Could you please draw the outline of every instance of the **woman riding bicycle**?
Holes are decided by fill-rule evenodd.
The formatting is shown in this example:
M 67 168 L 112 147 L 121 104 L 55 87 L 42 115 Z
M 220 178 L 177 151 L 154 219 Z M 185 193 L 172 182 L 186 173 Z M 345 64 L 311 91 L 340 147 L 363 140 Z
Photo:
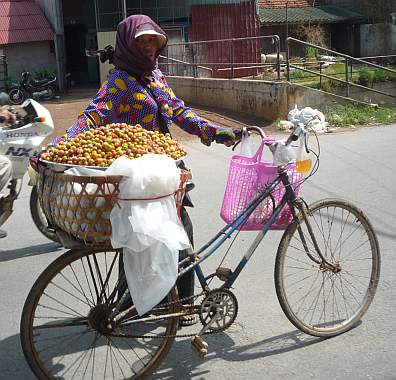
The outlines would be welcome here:
M 221 128 L 198 116 L 177 97 L 169 86 L 164 76 L 158 67 L 158 57 L 165 47 L 168 41 L 167 35 L 155 22 L 145 15 L 132 15 L 118 24 L 115 49 L 109 46 L 100 52 L 100 59 L 103 63 L 108 60 L 116 67 L 110 73 L 94 98 L 65 135 L 54 140 L 55 144 L 65 138 L 71 138 L 91 128 L 112 123 L 140 124 L 145 129 L 169 133 L 169 125 L 173 122 L 188 133 L 198 136 L 203 144 L 210 146 L 212 142 L 222 143 L 227 146 L 232 146 L 235 142 L 236 136 L 234 130 Z M 194 289 L 194 273 L 190 272 L 182 278 L 178 284 L 180 298 L 192 297 Z M 183 224 L 192 241 L 192 227 L 185 209 L 181 213 Z M 183 324 L 190 324 L 196 321 L 186 318 Z M 180 260 L 186 257 L 187 251 L 181 251 Z

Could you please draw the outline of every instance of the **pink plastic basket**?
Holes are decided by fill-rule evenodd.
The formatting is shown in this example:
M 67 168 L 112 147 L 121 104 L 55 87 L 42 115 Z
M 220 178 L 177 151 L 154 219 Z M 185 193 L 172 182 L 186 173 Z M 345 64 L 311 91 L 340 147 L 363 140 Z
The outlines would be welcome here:
M 253 157 L 247 157 L 239 155 L 234 155 L 231 160 L 226 188 L 224 196 L 220 215 L 223 220 L 228 223 L 237 217 L 259 193 L 277 177 L 277 167 L 268 162 L 261 161 L 264 147 L 274 141 L 267 138 L 262 141 L 262 143 Z M 261 202 L 248 219 L 239 229 L 249 231 L 260 230 L 271 215 L 273 211 L 273 203 L 270 197 Z M 286 205 L 273 223 L 270 229 L 285 229 L 291 221 L 292 216 L 289 206 Z M 301 175 L 295 171 L 295 165 L 289 165 L 288 173 L 290 181 L 294 186 L 295 192 L 298 193 Z M 285 192 L 283 184 L 279 183 L 271 194 L 274 198 L 276 207 L 283 196 Z

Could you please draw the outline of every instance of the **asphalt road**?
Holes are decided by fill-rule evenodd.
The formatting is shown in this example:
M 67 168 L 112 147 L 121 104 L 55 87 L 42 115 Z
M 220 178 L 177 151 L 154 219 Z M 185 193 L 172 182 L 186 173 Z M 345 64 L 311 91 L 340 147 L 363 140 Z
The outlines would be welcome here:
M 311 337 L 296 330 L 283 314 L 275 294 L 273 279 L 274 257 L 282 232 L 271 232 L 263 241 L 235 285 L 234 291 L 239 301 L 239 314 L 236 322 L 228 331 L 207 337 L 209 352 L 205 360 L 196 359 L 186 338 L 177 341 L 153 379 L 276 379 L 289 380 L 321 379 L 344 380 L 366 379 L 385 380 L 396 379 L 395 349 L 396 333 L 396 275 L 395 244 L 396 240 L 395 221 L 396 216 L 394 160 L 396 141 L 396 125 L 392 126 L 367 128 L 352 132 L 320 136 L 321 149 L 320 168 L 316 175 L 303 185 L 302 193 L 308 202 L 327 197 L 341 197 L 353 201 L 369 216 L 378 236 L 382 257 L 382 270 L 378 291 L 370 308 L 358 327 L 340 336 L 327 340 Z M 31 220 L 28 207 L 29 188 L 24 187 L 21 198 L 15 203 L 15 212 L 5 226 L 9 234 L 8 238 L 0 240 L 0 311 L 0 380 L 35 379 L 24 360 L 19 341 L 19 324 L 22 307 L 28 292 L 40 272 L 64 250 L 39 235 Z M 193 170 L 196 186 L 192 196 L 196 206 L 191 212 L 195 230 L 196 245 L 200 246 L 222 226 L 219 214 L 231 151 L 222 146 L 206 147 L 197 142 L 189 141 L 185 145 L 189 153 L 187 162 Z M 244 233 L 233 254 L 225 262 L 231 266 L 238 261 L 243 249 L 252 238 L 252 233 Z M 205 266 L 208 271 L 217 265 L 219 260 L 215 258 Z

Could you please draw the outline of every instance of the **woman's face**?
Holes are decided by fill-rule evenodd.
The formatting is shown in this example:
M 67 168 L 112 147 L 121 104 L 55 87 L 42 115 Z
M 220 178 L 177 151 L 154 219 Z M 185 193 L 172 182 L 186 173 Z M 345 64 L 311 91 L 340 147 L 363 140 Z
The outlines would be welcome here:
M 139 49 L 147 56 L 152 60 L 154 60 L 155 59 L 158 48 L 158 41 L 156 36 L 147 34 L 145 34 L 136 38 L 136 42 Z

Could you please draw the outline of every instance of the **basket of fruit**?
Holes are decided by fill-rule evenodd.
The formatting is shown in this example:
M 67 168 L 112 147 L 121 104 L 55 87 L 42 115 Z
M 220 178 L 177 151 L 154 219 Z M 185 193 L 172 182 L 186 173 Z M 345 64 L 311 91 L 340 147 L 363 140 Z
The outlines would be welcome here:
M 114 205 L 119 198 L 119 184 L 123 177 L 116 175 L 91 176 L 64 174 L 65 169 L 77 166 L 105 169 L 113 163 L 118 157 L 125 156 L 131 159 L 137 158 L 148 153 L 166 154 L 176 161 L 185 156 L 186 152 L 180 144 L 167 135 L 156 132 L 147 131 L 139 126 L 131 126 L 124 124 L 112 124 L 85 132 L 68 141 L 61 143 L 42 154 L 38 168 L 38 181 L 37 186 L 40 203 L 44 213 L 49 221 L 55 228 L 63 231 L 75 238 L 82 240 L 88 245 L 110 245 L 111 232 L 110 213 Z M 180 211 L 186 181 L 191 178 L 191 172 L 182 169 L 180 177 L 180 184 L 178 189 L 175 193 L 176 207 Z

